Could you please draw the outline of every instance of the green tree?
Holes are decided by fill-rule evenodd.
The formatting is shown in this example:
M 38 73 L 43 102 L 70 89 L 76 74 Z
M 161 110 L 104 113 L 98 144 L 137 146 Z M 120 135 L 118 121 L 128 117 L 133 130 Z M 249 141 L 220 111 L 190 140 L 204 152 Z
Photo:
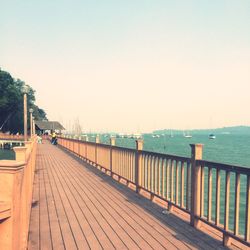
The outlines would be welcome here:
M 23 133 L 23 95 L 22 90 L 25 83 L 19 79 L 15 80 L 8 72 L 4 71 L 3 72 L 0 67 L 0 131 L 4 132 L 9 131 L 12 133 Z M 28 85 L 27 101 L 28 99 L 28 109 L 31 108 L 34 110 L 33 115 L 36 120 L 40 120 L 45 119 L 47 120 L 45 111 L 37 106 L 35 103 L 35 91 Z M 29 120 L 28 122 L 29 125 Z M 29 115 L 28 118 L 29 119 Z

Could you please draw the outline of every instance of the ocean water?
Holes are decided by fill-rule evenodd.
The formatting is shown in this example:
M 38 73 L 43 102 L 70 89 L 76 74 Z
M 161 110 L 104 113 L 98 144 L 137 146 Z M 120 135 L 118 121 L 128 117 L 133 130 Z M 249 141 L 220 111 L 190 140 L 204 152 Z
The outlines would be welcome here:
M 13 150 L 6 150 L 0 149 L 0 160 L 14 160 L 15 158 L 15 154 Z
M 176 155 L 180 156 L 191 157 L 191 151 L 190 144 L 200 143 L 204 145 L 203 148 L 203 159 L 206 160 L 229 164 L 242 166 L 250 168 L 250 135 L 218 134 L 220 135 L 216 135 L 216 139 L 209 139 L 207 135 L 192 135 L 192 138 L 186 138 L 181 135 L 177 135 L 173 137 L 170 137 L 166 135 L 159 138 L 154 138 L 150 135 L 143 135 L 144 144 L 143 149 L 149 151 L 157 152 Z M 120 138 L 116 138 L 116 145 L 126 147 L 135 148 L 135 139 Z M 100 142 L 109 143 L 109 139 L 102 136 Z

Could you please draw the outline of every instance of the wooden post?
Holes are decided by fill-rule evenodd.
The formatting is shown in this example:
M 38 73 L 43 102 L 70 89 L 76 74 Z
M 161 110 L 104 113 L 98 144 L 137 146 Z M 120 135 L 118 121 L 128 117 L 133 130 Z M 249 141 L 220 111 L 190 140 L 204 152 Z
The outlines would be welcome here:
M 81 153 L 82 149 L 81 151 L 82 147 L 81 148 L 82 144 L 81 141 L 82 139 L 80 135 L 79 137 L 78 144 L 79 142 L 78 147 L 78 155 L 81 159 L 82 157 L 82 151 Z
M 0 249 L 25 249 L 23 243 L 23 233 L 25 230 L 21 221 L 21 211 L 23 210 L 21 202 L 21 190 L 23 183 L 23 174 L 25 165 L 25 161 L 0 160 L 0 178 L 1 200 L 1 205 L 5 206 L 4 210 L 8 211 L 2 217 L 2 209 L 0 209 L 1 222 L 0 225 Z
M 15 153 L 16 162 L 17 161 L 24 161 L 25 163 L 26 159 L 26 152 L 28 148 L 29 147 L 24 146 L 26 147 L 14 147 L 13 149 Z
M 95 139 L 96 144 L 95 145 L 95 163 L 96 167 L 98 164 L 97 163 L 98 159 L 97 152 L 98 144 L 100 143 L 100 139 L 98 134 Z
M 89 159 L 88 158 L 88 146 L 86 142 L 85 144 L 85 160 Z M 87 135 L 86 134 L 85 141 L 88 142 L 89 140 L 89 139 Z
M 200 197 L 201 185 L 200 181 L 201 177 L 201 166 L 197 166 L 197 165 L 196 161 L 202 159 L 202 153 L 203 145 L 201 144 L 190 144 L 191 148 L 191 199 L 190 224 L 196 228 L 199 228 L 200 224 L 200 223 L 199 219 L 195 218 L 195 217 L 200 215 Z
M 115 140 L 116 138 L 112 136 L 111 138 L 110 136 L 110 170 L 111 178 L 113 176 L 112 173 L 113 173 L 112 164 L 112 154 L 113 146 L 115 146 Z
M 142 139 L 138 139 L 137 141 L 136 139 L 136 145 L 135 162 L 135 179 L 136 191 L 138 194 L 139 190 L 139 180 L 141 169 L 141 155 L 140 151 L 143 150 L 143 141 Z

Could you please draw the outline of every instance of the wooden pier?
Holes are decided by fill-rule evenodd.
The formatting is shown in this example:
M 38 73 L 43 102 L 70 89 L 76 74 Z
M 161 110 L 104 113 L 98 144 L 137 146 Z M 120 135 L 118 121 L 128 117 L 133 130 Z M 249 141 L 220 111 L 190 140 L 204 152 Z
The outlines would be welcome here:
M 29 237 L 29 249 L 216 249 L 223 249 L 221 241 L 193 228 L 186 222 L 169 213 L 163 213 L 164 209 L 136 193 L 95 168 L 71 156 L 55 146 L 46 143 L 38 146 L 37 165 L 35 175 Z
M 100 143 L 99 138 L 95 142 L 90 142 L 62 137 L 58 137 L 59 146 L 54 146 L 47 140 L 37 146 L 37 139 L 35 135 L 21 147 L 14 148 L 16 155 L 16 161 L 0 161 L 0 249 L 101 249 L 249 249 L 250 213 L 250 172 L 249 168 L 228 165 L 202 160 L 202 145 L 191 145 L 191 158 L 144 151 L 142 140 L 136 140 L 136 149 L 131 149 L 115 146 L 115 139 L 111 138 L 110 145 Z M 239 217 L 240 203 L 245 209 L 244 229 L 240 223 Z M 231 182 L 235 191 L 234 200 L 230 199 L 230 182 L 234 177 L 236 182 Z M 230 210 L 234 217 L 233 231 L 229 223 Z M 225 210 L 223 222 L 220 217 L 221 207 Z M 213 191 L 216 198 L 216 203 L 212 204 L 212 195 Z M 223 205 L 220 201 L 225 194 L 225 201 Z M 224 177 L 226 182 L 221 186 Z M 220 189 L 225 184 L 225 190 Z

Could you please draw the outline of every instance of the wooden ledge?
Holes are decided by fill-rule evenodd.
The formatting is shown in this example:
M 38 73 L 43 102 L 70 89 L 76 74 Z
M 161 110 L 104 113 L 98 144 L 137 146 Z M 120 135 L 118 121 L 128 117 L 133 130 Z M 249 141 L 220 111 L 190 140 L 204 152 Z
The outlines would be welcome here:
M 6 219 L 10 217 L 11 215 L 11 206 L 10 202 L 8 202 L 0 201 L 0 220 Z
M 5 171 L 3 170 L 12 171 L 17 171 L 23 169 L 26 163 L 23 161 L 7 160 L 0 160 L 0 171 Z

